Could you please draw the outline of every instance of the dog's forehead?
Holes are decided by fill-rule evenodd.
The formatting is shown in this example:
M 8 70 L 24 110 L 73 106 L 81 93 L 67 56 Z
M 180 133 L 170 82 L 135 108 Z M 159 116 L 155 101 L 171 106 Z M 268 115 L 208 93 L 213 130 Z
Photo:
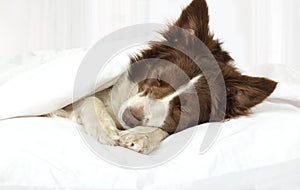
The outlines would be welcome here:
M 176 77 L 181 77 L 177 75 L 182 71 L 187 75 L 188 75 L 190 79 L 201 73 L 201 71 L 198 64 L 196 64 L 196 57 L 187 55 L 183 52 L 177 49 L 172 48 L 167 46 L 162 43 L 157 42 L 150 45 L 150 48 L 142 51 L 137 55 L 131 58 L 131 66 L 130 71 L 136 75 L 142 74 L 140 75 L 149 75 L 153 73 L 157 74 L 157 70 L 158 71 L 165 71 L 162 73 L 168 75 L 173 74 L 177 74 Z M 196 52 L 192 54 L 198 55 Z M 148 72 L 150 71 L 156 71 L 156 72 Z M 189 52 L 194 50 L 191 49 Z
M 179 86 L 184 84 L 194 77 L 202 73 L 200 69 L 190 60 L 173 60 L 155 59 L 150 60 L 143 60 L 135 63 L 131 65 L 130 72 L 131 76 L 137 83 L 147 79 L 159 79 L 167 83 L 174 88 L 178 88 Z

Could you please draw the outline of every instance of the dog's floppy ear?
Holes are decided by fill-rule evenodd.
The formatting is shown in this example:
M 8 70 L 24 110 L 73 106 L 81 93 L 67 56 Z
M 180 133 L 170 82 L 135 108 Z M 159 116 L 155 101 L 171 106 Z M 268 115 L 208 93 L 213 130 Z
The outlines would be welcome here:
M 230 118 L 248 114 L 250 108 L 260 103 L 264 100 L 273 92 L 276 87 L 277 83 L 271 80 L 265 78 L 253 77 L 239 74 L 235 76 L 226 80 L 225 81 L 227 89 L 227 99 L 226 118 Z
M 209 35 L 209 24 L 208 26 L 209 21 L 208 8 L 205 0 L 193 0 L 190 5 L 189 5 L 182 11 L 181 15 L 178 20 L 173 24 L 176 26 L 185 29 L 191 33 L 192 34 L 196 36 L 202 41 L 205 43 L 208 39 Z

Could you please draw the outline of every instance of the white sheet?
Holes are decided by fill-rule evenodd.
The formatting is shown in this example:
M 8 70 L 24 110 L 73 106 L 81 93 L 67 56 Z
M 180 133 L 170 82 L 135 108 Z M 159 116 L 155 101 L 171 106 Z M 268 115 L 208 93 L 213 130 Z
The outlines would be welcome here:
M 300 110 L 297 106 L 300 95 L 299 84 L 299 78 L 291 71 L 280 68 L 280 72 L 268 72 L 269 77 L 273 78 L 272 74 L 279 79 L 279 87 L 269 101 L 262 104 L 253 109 L 254 114 L 248 116 L 222 123 L 222 131 L 215 144 L 205 155 L 199 155 L 200 145 L 209 123 L 174 135 L 167 139 L 158 150 L 149 156 L 139 154 L 120 147 L 110 147 L 96 144 L 99 150 L 103 150 L 120 164 L 125 164 L 133 160 L 143 163 L 161 159 L 194 133 L 193 137 L 183 151 L 168 162 L 149 169 L 133 170 L 118 167 L 101 159 L 84 143 L 74 123 L 63 119 L 39 118 L 35 117 L 11 119 L 0 121 L 0 189 L 49 189 L 53 188 L 70 189 L 209 189 L 238 189 L 300 189 L 299 176 L 300 160 Z M 41 67 L 34 65 L 35 71 L 28 71 L 35 75 L 23 74 L 0 86 L 0 103 L 1 107 L 0 116 L 2 118 L 24 115 L 33 115 L 48 111 L 68 103 L 71 99 L 71 87 L 65 86 L 71 84 L 72 80 L 59 84 L 42 86 L 52 77 L 51 72 L 56 72 L 54 80 L 59 81 L 71 67 L 76 71 L 76 64 L 81 59 L 85 52 L 81 50 L 74 50 L 43 63 Z M 284 80 L 286 76 L 295 76 L 288 83 Z M 289 89 L 291 84 L 293 91 L 288 93 L 283 89 Z M 117 77 L 119 70 L 109 77 Z M 45 92 L 38 92 L 35 85 L 40 85 L 38 89 Z M 32 79 L 36 77 L 43 77 L 38 81 Z M 88 136 L 88 142 L 94 142 Z M 250 72 L 259 74 L 258 70 Z M 21 94 L 22 99 L 17 101 Z
M 19 118 L 0 122 L 0 149 L 1 153 L 0 164 L 0 189 L 26 188 L 39 188 L 94 189 L 194 189 L 201 187 L 207 187 L 203 189 L 223 189 L 225 184 L 228 189 L 273 189 L 283 189 L 296 189 L 300 187 L 298 181 L 300 164 L 300 126 L 293 124 L 300 122 L 300 111 L 292 106 L 265 103 L 256 108 L 254 115 L 230 121 L 222 124 L 223 129 L 215 145 L 205 155 L 199 155 L 200 144 L 206 130 L 207 124 L 198 127 L 196 133 L 186 148 L 178 155 L 169 162 L 152 168 L 139 170 L 124 169 L 104 161 L 92 152 L 85 144 L 73 123 L 63 119 L 39 118 Z M 188 130 L 173 136 L 164 142 L 160 148 L 151 156 L 141 155 L 120 147 L 98 146 L 105 149 L 115 156 L 119 163 L 125 163 L 129 159 L 155 159 L 173 149 L 175 143 L 181 143 L 193 130 Z M 286 120 L 283 125 L 282 119 Z

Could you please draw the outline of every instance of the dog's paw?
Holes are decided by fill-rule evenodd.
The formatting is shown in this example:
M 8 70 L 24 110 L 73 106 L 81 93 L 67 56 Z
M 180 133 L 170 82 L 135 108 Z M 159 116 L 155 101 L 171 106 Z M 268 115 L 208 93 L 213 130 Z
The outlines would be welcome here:
M 101 143 L 101 144 L 114 146 L 118 145 L 119 136 L 119 132 L 118 130 L 114 130 L 104 131 L 100 126 L 99 128 L 95 127 L 82 126 L 84 129 L 87 135 L 94 137 L 97 141 Z
M 140 153 L 144 154 L 148 154 L 155 149 L 155 146 L 152 146 L 151 140 L 147 134 L 143 133 L 138 133 L 126 130 L 127 131 L 124 131 L 120 132 L 120 137 L 118 142 L 120 146 L 127 148 Z
M 120 133 L 116 130 L 111 130 L 109 131 L 101 131 L 97 133 L 96 137 L 98 141 L 102 144 L 114 146 L 118 145 L 118 141 L 120 137 L 119 134 Z

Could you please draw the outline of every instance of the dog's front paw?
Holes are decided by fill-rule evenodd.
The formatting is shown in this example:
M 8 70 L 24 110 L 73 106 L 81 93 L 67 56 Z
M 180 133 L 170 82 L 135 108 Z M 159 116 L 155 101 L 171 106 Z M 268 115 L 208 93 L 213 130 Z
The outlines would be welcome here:
M 119 131 L 113 130 L 106 132 L 105 131 L 101 131 L 101 132 L 97 134 L 97 140 L 102 144 L 114 146 L 118 145 L 119 136 L 118 132 Z
M 126 130 L 127 131 L 123 131 L 120 133 L 119 144 L 120 146 L 133 150 L 140 153 L 147 154 L 148 154 L 155 149 L 155 147 L 151 145 L 151 140 L 147 134 L 143 133 L 138 133 Z
M 97 139 L 101 144 L 106 145 L 114 146 L 118 145 L 119 135 L 119 131 L 117 130 L 109 130 L 105 131 L 102 127 L 93 127 L 83 126 L 85 130 L 85 131 L 88 135 L 93 137 Z

